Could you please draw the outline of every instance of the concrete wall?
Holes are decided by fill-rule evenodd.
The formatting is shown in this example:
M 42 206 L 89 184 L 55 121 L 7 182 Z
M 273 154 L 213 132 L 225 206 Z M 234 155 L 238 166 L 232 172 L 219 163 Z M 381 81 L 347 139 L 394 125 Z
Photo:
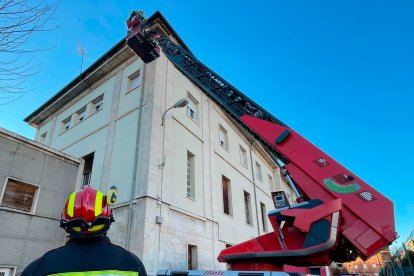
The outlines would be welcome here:
M 38 186 L 38 194 L 33 206 L 32 212 L 25 212 L 8 208 L 0 207 L 0 267 L 17 267 L 17 271 L 21 271 L 28 264 L 49 250 L 63 245 L 65 233 L 59 226 L 60 216 L 66 199 L 70 193 L 74 191 L 78 177 L 80 160 L 74 158 L 23 137 L 0 128 L 0 200 L 3 196 L 4 190 L 8 177 L 27 183 Z

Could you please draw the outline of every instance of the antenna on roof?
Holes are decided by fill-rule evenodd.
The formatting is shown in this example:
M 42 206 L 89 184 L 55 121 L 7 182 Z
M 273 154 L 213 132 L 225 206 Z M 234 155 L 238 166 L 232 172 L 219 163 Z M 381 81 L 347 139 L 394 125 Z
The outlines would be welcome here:
M 80 69 L 80 73 L 82 73 L 82 69 L 83 65 L 84 57 L 86 53 L 86 49 L 82 48 L 82 47 L 79 40 L 78 39 L 77 45 L 77 49 L 78 53 L 82 56 L 81 61 Z

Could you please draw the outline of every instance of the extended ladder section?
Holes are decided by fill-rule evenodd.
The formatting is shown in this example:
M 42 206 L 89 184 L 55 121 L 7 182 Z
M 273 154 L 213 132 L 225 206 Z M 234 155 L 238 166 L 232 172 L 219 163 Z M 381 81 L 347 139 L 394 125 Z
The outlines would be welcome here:
M 244 115 L 248 114 L 260 119 L 268 121 L 284 126 L 285 124 L 257 104 L 252 100 L 237 89 L 197 59 L 182 47 L 173 43 L 169 38 L 164 36 L 157 41 L 165 54 L 182 72 L 199 86 L 213 99 L 227 111 L 231 116 L 237 120 Z
M 324 265 L 333 260 L 340 262 L 351 260 L 357 256 L 366 259 L 393 242 L 396 238 L 393 206 L 392 202 L 322 151 L 257 104 L 197 59 L 182 47 L 172 42 L 168 37 L 150 30 L 139 20 L 133 17 L 127 21 L 128 27 L 127 44 L 147 64 L 160 56 L 160 49 L 179 70 L 197 85 L 229 115 L 234 119 L 279 160 L 283 161 L 282 173 L 304 202 L 270 212 L 268 217 L 275 231 L 223 250 L 217 259 L 228 263 L 232 269 L 245 270 L 278 270 L 283 264 L 304 265 Z

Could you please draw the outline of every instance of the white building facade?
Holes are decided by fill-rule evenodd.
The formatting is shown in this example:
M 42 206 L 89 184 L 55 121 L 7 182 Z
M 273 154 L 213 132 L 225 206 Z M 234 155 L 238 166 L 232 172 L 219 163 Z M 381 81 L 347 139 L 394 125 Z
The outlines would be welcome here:
M 121 41 L 90 67 L 24 120 L 37 129 L 35 140 L 72 156 L 85 159 L 82 183 L 104 191 L 115 184 L 119 191 L 119 199 L 114 209 L 115 221 L 108 234 L 113 242 L 127 248 L 141 258 L 150 276 L 162 269 L 225 269 L 226 264 L 219 264 L 216 258 L 221 250 L 230 245 L 238 243 L 273 230 L 267 218 L 267 212 L 274 208 L 270 192 L 280 190 L 290 191 L 280 177 L 278 167 L 268 153 L 198 87 L 178 70 L 164 55 L 149 64 L 145 64 Z M 178 43 L 186 47 L 160 13 L 156 12 L 149 20 L 153 25 L 162 30 Z M 186 97 L 190 103 L 183 108 L 169 109 L 178 101 Z

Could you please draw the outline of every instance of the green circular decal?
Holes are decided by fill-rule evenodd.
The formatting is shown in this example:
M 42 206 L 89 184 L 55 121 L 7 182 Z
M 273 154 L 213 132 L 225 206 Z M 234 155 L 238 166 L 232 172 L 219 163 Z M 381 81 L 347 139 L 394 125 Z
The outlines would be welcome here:
M 355 183 L 351 183 L 346 185 L 342 185 L 337 183 L 331 178 L 326 178 L 328 179 L 324 179 L 323 182 L 329 190 L 339 193 L 344 194 L 352 193 L 355 192 L 360 189 L 360 186 L 359 185 Z

